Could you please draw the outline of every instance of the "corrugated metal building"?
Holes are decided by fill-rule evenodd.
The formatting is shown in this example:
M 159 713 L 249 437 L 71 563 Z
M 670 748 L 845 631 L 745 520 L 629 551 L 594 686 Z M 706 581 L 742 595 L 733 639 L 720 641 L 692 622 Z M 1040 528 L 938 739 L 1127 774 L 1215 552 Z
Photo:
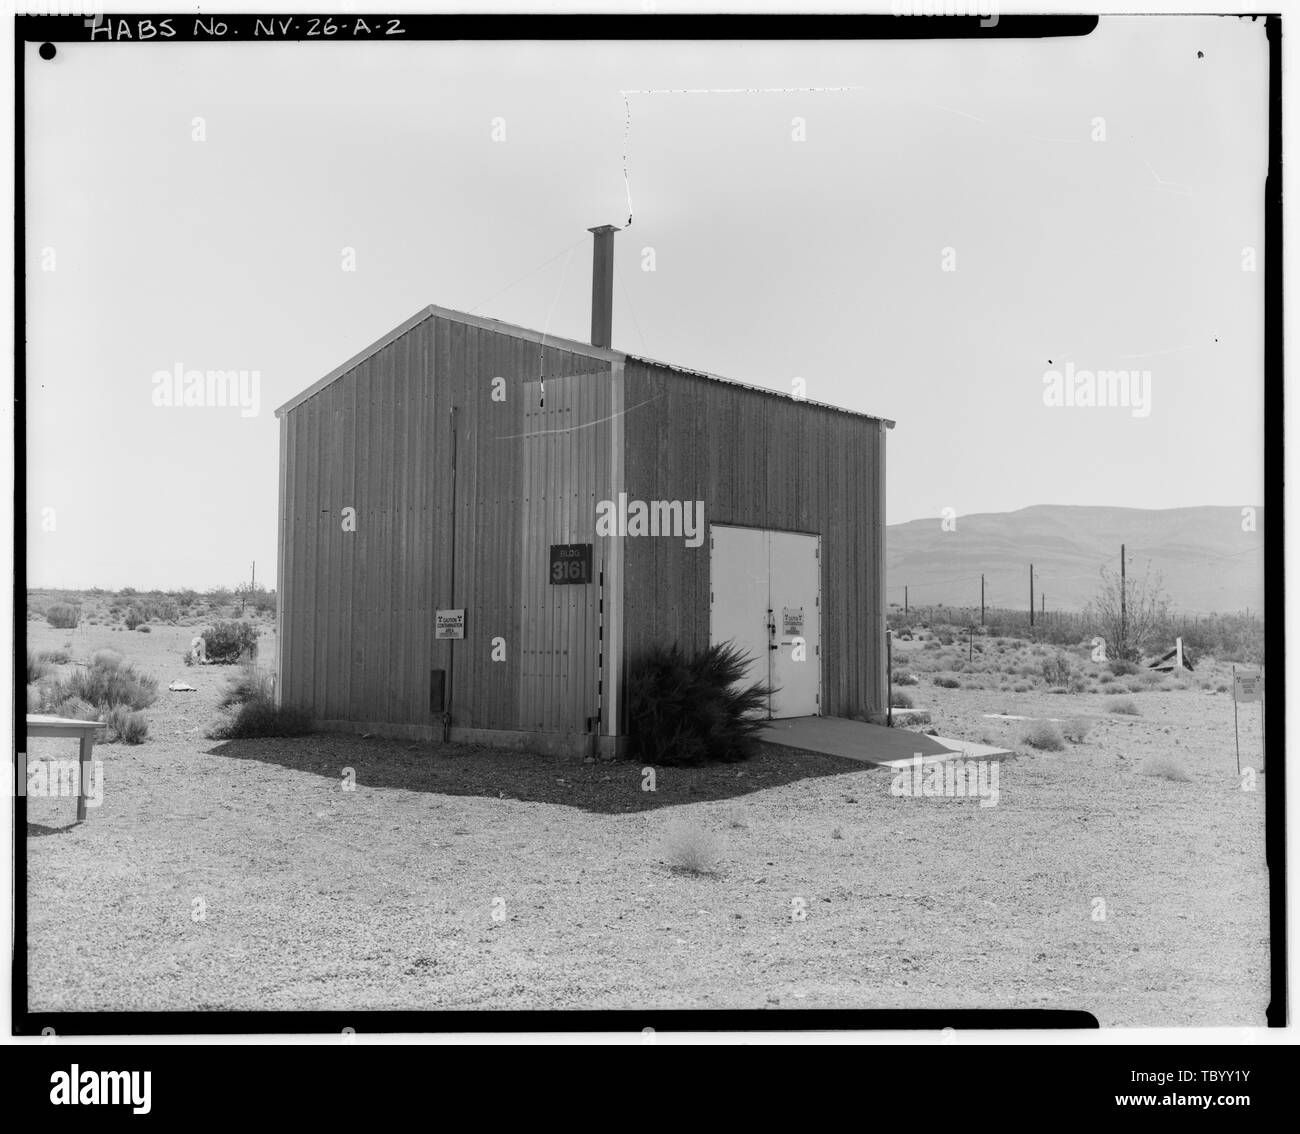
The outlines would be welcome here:
M 773 716 L 866 714 L 885 708 L 884 637 L 885 430 L 892 423 L 609 349 L 613 228 L 594 228 L 593 346 L 430 305 L 276 411 L 280 422 L 279 697 L 310 709 L 324 727 L 401 736 L 481 740 L 559 751 L 615 750 L 626 730 L 621 696 L 627 664 L 652 643 L 678 642 L 690 649 L 735 639 L 754 657 L 751 675 L 780 686 L 769 707 Z

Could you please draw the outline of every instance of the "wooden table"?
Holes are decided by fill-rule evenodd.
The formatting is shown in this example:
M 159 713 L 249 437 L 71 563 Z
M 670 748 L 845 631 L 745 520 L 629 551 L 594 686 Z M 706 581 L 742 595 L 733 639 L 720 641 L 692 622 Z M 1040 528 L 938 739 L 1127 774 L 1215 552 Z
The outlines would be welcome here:
M 26 718 L 26 733 L 28 738 L 37 736 L 48 737 L 74 737 L 80 740 L 80 762 L 77 807 L 77 821 L 86 819 L 86 793 L 92 767 L 92 756 L 96 731 L 105 727 L 102 723 L 47 715 L 29 714 Z

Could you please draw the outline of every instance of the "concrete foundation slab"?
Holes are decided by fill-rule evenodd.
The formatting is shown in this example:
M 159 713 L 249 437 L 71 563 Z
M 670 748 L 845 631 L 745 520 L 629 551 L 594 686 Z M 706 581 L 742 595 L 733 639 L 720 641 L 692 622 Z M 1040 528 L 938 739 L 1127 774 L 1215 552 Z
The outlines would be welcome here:
M 1008 750 L 896 728 L 892 729 L 859 721 L 832 717 L 804 717 L 771 721 L 759 734 L 759 740 L 785 747 L 827 754 L 893 768 L 910 765 L 918 754 L 924 763 L 957 759 L 1000 759 L 1012 756 Z

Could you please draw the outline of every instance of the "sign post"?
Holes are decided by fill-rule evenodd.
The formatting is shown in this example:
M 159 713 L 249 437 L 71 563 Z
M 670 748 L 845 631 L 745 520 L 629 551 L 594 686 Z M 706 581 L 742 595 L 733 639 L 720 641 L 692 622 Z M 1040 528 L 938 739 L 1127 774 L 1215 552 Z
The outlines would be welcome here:
M 887 726 L 893 728 L 892 715 L 892 630 L 887 629 L 885 634 L 887 651 Z
M 1237 769 L 1240 776 L 1240 745 L 1239 738 L 1238 703 L 1259 702 L 1261 706 L 1261 764 L 1260 771 L 1264 772 L 1265 756 L 1265 739 L 1263 735 L 1264 713 L 1264 684 L 1262 667 L 1258 673 L 1237 675 L 1234 664 L 1233 671 L 1234 730 L 1236 741 Z

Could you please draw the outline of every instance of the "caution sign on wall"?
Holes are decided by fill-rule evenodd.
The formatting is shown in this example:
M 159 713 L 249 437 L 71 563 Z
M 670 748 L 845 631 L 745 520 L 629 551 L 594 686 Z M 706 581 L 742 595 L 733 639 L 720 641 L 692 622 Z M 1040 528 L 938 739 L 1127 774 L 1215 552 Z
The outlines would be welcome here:
M 465 609 L 451 610 L 438 609 L 435 614 L 435 639 L 463 639 L 465 626 Z

